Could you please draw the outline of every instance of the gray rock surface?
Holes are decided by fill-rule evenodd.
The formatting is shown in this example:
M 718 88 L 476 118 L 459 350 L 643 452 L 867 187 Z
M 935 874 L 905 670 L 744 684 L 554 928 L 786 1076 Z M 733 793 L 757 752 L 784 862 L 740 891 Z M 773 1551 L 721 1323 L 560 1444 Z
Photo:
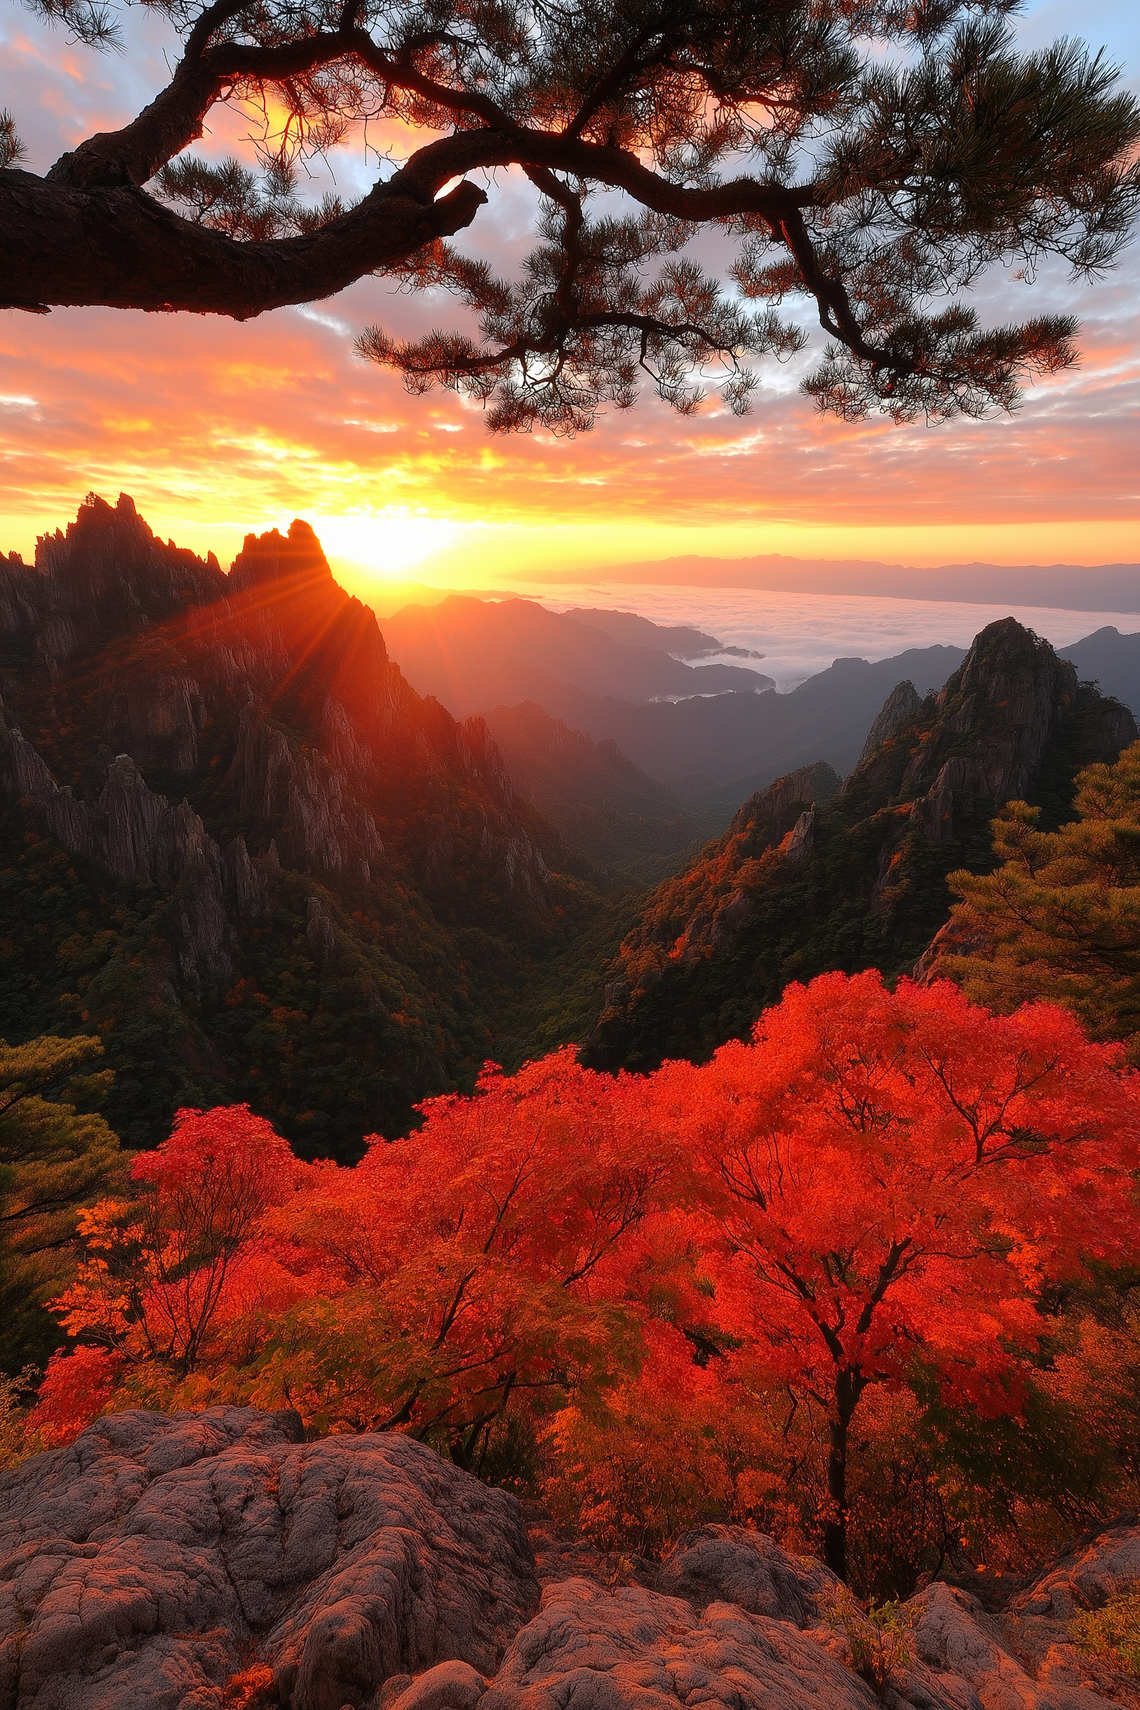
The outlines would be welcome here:
M 939 1582 L 911 1600 L 910 1655 L 894 1667 L 880 1697 L 853 1670 L 850 1643 L 841 1625 L 829 1626 L 820 1616 L 839 1588 L 834 1576 L 818 1562 L 789 1555 L 767 1536 L 733 1525 L 711 1525 L 683 1534 L 657 1569 L 633 1557 L 625 1563 L 642 1583 L 606 1589 L 595 1570 L 590 1577 L 566 1578 L 566 1568 L 591 1561 L 589 1549 L 579 1544 L 557 1552 L 539 1520 L 539 1577 L 545 1587 L 541 1614 L 517 1635 L 479 1710 L 620 1710 L 660 1710 L 676 1702 L 747 1707 L 883 1704 L 887 1710 L 1108 1710 L 1108 1706 L 1140 1707 L 1140 1681 L 1134 1693 L 1122 1676 L 1074 1651 L 1063 1621 L 989 1614 L 974 1597 Z M 1099 1573 L 1106 1588 L 1126 1563 L 1124 1529 L 1118 1526 L 1082 1543 L 1074 1555 L 1089 1585 Z M 598 1569 L 613 1568 L 607 1558 L 596 1557 Z
M 717 1524 L 683 1533 L 662 1563 L 657 1582 L 659 1591 L 684 1598 L 701 1611 L 713 1602 L 732 1603 L 748 1613 L 769 1617 L 803 1628 L 816 1614 L 817 1598 L 840 1584 L 832 1573 L 819 1563 L 798 1561 L 763 1534 L 737 1526 Z
M 449 1710 L 472 1710 L 476 1675 L 493 1673 L 504 1650 L 538 1602 L 533 1563 L 514 1498 L 475 1481 L 407 1437 L 367 1435 L 304 1444 L 295 1416 L 216 1407 L 198 1416 L 127 1413 L 100 1420 L 70 1446 L 41 1456 L 0 1480 L 0 1707 L 33 1710 L 223 1710 L 226 1683 L 255 1657 L 272 1667 L 278 1702 L 292 1710 L 332 1710 L 372 1704 L 385 1679 L 451 1665 Z M 414 1710 L 442 1710 L 443 1700 L 430 1694 Z
M 1134 1515 L 1079 1540 L 998 1614 L 961 1589 L 937 1582 L 910 1601 L 910 1638 L 878 1694 L 854 1669 L 845 1624 L 825 1619 L 839 1587 L 827 1569 L 744 1527 L 714 1524 L 683 1534 L 661 1564 L 559 1539 L 546 1510 L 526 1505 L 538 1566 L 515 1498 L 486 1487 L 407 1437 L 371 1434 L 304 1444 L 297 1415 L 217 1407 L 199 1415 L 132 1412 L 100 1420 L 75 1441 L 0 1477 L 0 1710 L 466 1710 L 887 1710 L 1140 1710 L 1140 1685 L 1079 1654 L 1068 1641 L 1067 1611 L 1102 1603 L 1140 1578 L 1140 1528 Z
M 913 1636 L 918 1658 L 935 1672 L 935 1681 L 959 1682 L 973 1689 L 983 1710 L 1101 1710 L 1122 1700 L 1106 1698 L 1081 1681 L 1080 1659 L 1064 1641 L 1063 1630 L 1055 1636 L 1062 1644 L 1048 1643 L 1053 1634 L 1019 1633 L 1015 1624 L 987 1614 L 979 1603 L 964 1591 L 937 1583 L 911 1601 L 917 1618 Z M 1030 1673 L 1034 1659 L 1038 1666 Z
M 788 1623 L 745 1613 L 733 1604 L 711 1603 L 700 1617 L 686 1601 L 634 1586 L 609 1591 L 587 1580 L 564 1580 L 546 1589 L 540 1614 L 520 1632 L 480 1704 L 480 1710 L 582 1710 L 675 1710 L 678 1705 L 724 1706 L 724 1710 L 871 1710 L 879 1703 L 871 1689 L 820 1646 Z
M 384 1710 L 472 1710 L 487 1690 L 487 1682 L 470 1665 L 460 1661 L 439 1663 L 409 1683 L 399 1695 L 387 1700 Z
M 1067 1621 L 1081 1610 L 1101 1608 L 1113 1597 L 1140 1584 L 1140 1519 L 1133 1513 L 1101 1531 L 1078 1540 L 1063 1552 L 1059 1559 L 1012 1600 L 1011 1609 L 1023 1615 L 1049 1616 Z

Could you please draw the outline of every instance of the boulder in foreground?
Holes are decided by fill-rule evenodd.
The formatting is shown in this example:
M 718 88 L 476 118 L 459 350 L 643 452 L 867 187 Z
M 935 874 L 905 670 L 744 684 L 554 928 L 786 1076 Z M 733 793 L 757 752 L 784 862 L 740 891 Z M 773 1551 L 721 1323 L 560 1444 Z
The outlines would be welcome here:
M 1073 1609 L 1099 1606 L 1140 1577 L 1140 1525 L 1132 1515 L 1082 1539 L 1017 1595 L 1008 1614 L 987 1612 L 968 1592 L 937 1582 L 909 1602 L 906 1644 L 876 1691 L 854 1668 L 849 1631 L 833 1612 L 845 1595 L 829 1571 L 740 1526 L 711 1525 L 683 1534 L 662 1563 L 623 1562 L 641 1583 L 614 1585 L 613 1562 L 548 1533 L 540 1510 L 530 1515 L 538 1569 L 520 1507 L 405 1436 L 371 1434 L 305 1443 L 297 1415 L 218 1407 L 197 1415 L 132 1412 L 100 1419 L 70 1446 L 46 1453 L 0 1479 L 0 1710 L 474 1710 L 895 1710 L 1140 1710 L 1140 1683 L 1078 1653 L 1068 1641 L 1067 1617 Z
M 47 1710 L 222 1710 L 226 1684 L 255 1660 L 271 1668 L 278 1701 L 297 1710 L 331 1710 L 368 1703 L 387 1677 L 419 1674 L 438 1662 L 457 1659 L 488 1675 L 539 1599 L 532 1558 L 514 1497 L 482 1485 L 410 1438 L 394 1435 L 343 1436 L 305 1445 L 297 1416 L 217 1407 L 199 1415 L 132 1412 L 100 1419 L 69 1447 L 51 1451 L 4 1478 L 0 1492 L 0 1706 Z

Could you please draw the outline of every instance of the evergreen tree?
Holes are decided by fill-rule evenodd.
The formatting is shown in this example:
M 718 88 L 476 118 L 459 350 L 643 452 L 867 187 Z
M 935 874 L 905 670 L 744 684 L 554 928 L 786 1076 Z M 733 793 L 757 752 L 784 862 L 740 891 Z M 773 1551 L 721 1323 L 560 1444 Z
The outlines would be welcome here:
M 783 301 L 803 297 L 829 339 L 806 391 L 846 421 L 878 409 L 897 422 L 1012 408 L 1022 377 L 1066 367 L 1075 359 L 1072 318 L 1054 313 L 984 330 L 960 294 L 996 262 L 1031 274 L 1051 254 L 1086 278 L 1110 264 L 1127 239 L 1140 193 L 1140 110 L 1105 57 L 1069 40 L 1023 55 L 1005 20 L 1017 0 L 581 0 L 553 7 L 542 0 L 334 0 L 218 0 L 160 7 L 184 37 L 167 85 L 121 128 L 87 136 L 41 177 L 15 166 L 22 150 L 11 115 L 0 116 L 1 305 L 36 312 L 65 303 L 223 314 L 243 320 L 283 304 L 316 301 L 374 272 L 454 295 L 477 322 L 477 334 L 443 328 L 410 345 L 373 326 L 358 341 L 362 355 L 397 368 L 416 392 L 441 382 L 486 403 L 492 430 L 581 431 L 604 404 L 627 408 L 645 381 L 682 414 L 698 408 L 706 375 L 719 370 L 726 406 L 743 413 L 755 383 L 751 358 L 789 356 L 807 341 Z M 405 159 L 352 208 L 330 196 L 317 208 L 297 198 L 298 164 L 357 134 L 378 115 L 403 127 Z M 533 249 L 514 279 L 501 278 L 445 241 L 478 221 L 507 167 L 518 167 L 541 196 Z M 187 152 L 226 102 L 252 114 L 261 174 L 233 159 L 216 166 Z M 31 0 L 32 8 L 95 47 L 117 38 L 117 6 L 98 0 Z M 726 282 L 681 251 L 702 228 L 734 243 Z
M 97 1098 L 111 1078 L 106 1072 L 87 1073 L 102 1055 L 102 1042 L 89 1036 L 66 1039 L 44 1036 L 12 1048 L 0 1040 L 0 1368 L 15 1374 L 27 1363 L 42 1364 L 61 1339 L 57 1323 L 42 1307 L 58 1291 L 73 1269 L 71 1249 L 79 1208 L 91 1203 L 120 1177 L 122 1160 L 117 1138 L 101 1115 L 77 1108 Z
M 1046 997 L 1073 1010 L 1095 1038 L 1126 1040 L 1135 1059 L 1140 1044 L 1140 745 L 1129 746 L 1114 765 L 1094 764 L 1079 773 L 1074 820 L 1052 833 L 1038 830 L 1039 809 L 1022 802 L 1009 802 L 993 822 L 995 852 L 1001 864 L 989 874 L 976 875 L 962 869 L 948 876 L 951 889 L 959 895 L 936 967 L 938 975 L 959 980 L 973 1000 L 1007 1013 L 1026 1001 Z

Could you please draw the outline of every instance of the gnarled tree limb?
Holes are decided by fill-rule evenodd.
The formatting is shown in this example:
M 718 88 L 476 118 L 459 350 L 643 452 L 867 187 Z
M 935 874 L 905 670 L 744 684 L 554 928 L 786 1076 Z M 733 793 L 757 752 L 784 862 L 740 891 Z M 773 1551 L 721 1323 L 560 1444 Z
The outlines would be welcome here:
M 42 176 L 0 168 L 0 306 L 28 309 L 88 305 L 248 317 L 328 296 L 377 271 L 457 290 L 482 318 L 480 344 L 438 333 L 415 349 L 370 332 L 360 348 L 420 384 L 494 376 L 501 405 L 491 425 L 588 424 L 600 399 L 631 403 L 639 366 L 677 408 L 694 408 L 693 374 L 706 358 L 728 362 L 730 406 L 743 409 L 752 381 L 741 365 L 750 354 L 791 354 L 803 338 L 770 307 L 757 316 L 692 263 L 664 260 L 709 224 L 745 241 L 732 275 L 744 298 L 808 297 L 835 345 L 806 387 L 822 406 L 852 418 L 878 406 L 898 419 L 1011 407 L 1019 374 L 1072 362 L 1071 321 L 1057 316 L 981 334 L 969 309 L 928 310 L 927 299 L 964 290 L 992 262 L 1060 254 L 1085 274 L 1112 262 L 1140 205 L 1140 107 L 1116 86 L 1114 70 L 1073 43 L 1018 57 L 1001 17 L 1010 0 L 860 0 L 622 0 L 461 0 L 214 0 L 194 14 L 189 0 L 182 55 L 166 88 L 126 126 L 87 138 Z M 435 136 L 353 207 L 281 212 L 289 147 L 382 111 Z M 472 223 L 489 194 L 467 175 L 520 166 L 545 196 L 541 242 L 513 286 L 445 252 L 444 241 Z M 291 116 L 279 148 L 281 173 L 263 197 L 236 162 L 221 172 L 193 160 L 164 172 L 200 135 L 217 102 L 275 91 Z M 873 35 L 914 40 L 922 63 L 894 72 L 866 44 Z M 588 218 L 594 190 L 623 192 L 634 218 Z M 73 0 L 28 0 L 77 29 Z M 527 361 L 540 353 L 552 361 L 537 380 Z

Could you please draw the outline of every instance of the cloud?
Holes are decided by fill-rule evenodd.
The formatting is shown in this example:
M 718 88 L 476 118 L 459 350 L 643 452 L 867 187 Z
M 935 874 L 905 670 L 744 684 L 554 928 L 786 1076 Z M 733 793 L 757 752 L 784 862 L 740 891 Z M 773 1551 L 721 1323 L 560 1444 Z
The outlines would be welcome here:
M 847 556 L 859 538 L 896 530 L 903 555 L 924 535 L 923 562 L 956 556 L 964 528 L 976 531 L 975 557 L 1030 557 L 1049 530 L 1084 562 L 1134 556 L 1140 493 L 1137 421 L 1140 416 L 1140 251 L 1133 247 L 1120 271 L 1092 288 L 1076 288 L 1054 271 L 1029 288 L 1001 274 L 985 282 L 976 300 L 987 323 L 1071 304 L 1082 319 L 1080 368 L 1032 389 L 1017 417 L 899 430 L 880 420 L 854 427 L 820 416 L 795 389 L 798 370 L 769 365 L 751 417 L 736 420 L 711 397 L 695 418 L 681 419 L 647 395 L 632 414 L 613 412 L 582 438 L 488 437 L 478 408 L 443 391 L 409 398 L 396 378 L 354 355 L 352 336 L 373 320 L 406 337 L 460 318 L 440 292 L 414 297 L 366 280 L 326 303 L 279 311 L 240 326 L 220 319 L 82 310 L 0 317 L 0 548 L 30 550 L 34 534 L 68 519 L 85 490 L 130 491 L 157 528 L 225 557 L 247 530 L 302 514 L 355 519 L 346 538 L 363 539 L 368 518 L 408 518 L 401 540 L 476 542 L 493 568 L 511 531 L 534 557 L 544 537 L 555 556 L 588 541 L 591 563 L 646 556 L 638 537 L 690 552 L 697 537 L 738 540 L 737 552 L 780 549 Z M 79 136 L 135 112 L 165 75 L 160 24 L 144 15 L 138 60 L 95 60 L 24 18 L 7 27 L 0 103 L 14 107 L 39 171 Z M 526 245 L 534 193 L 518 173 L 496 173 L 493 200 L 464 240 L 468 249 L 509 270 Z M 344 193 L 361 194 L 376 164 L 360 147 L 336 153 L 329 168 Z M 239 145 L 247 120 L 224 109 L 201 146 L 217 156 Z M 401 138 L 374 130 L 371 142 L 396 149 Z

